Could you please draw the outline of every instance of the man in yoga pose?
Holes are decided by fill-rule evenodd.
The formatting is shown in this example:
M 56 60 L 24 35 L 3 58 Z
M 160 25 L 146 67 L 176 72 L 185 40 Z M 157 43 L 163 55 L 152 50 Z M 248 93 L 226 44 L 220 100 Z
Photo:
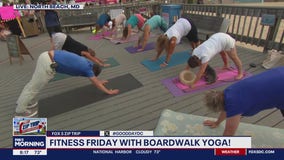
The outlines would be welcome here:
M 284 79 L 284 67 L 279 67 L 264 72 L 254 76 L 239 81 L 228 87 L 223 91 L 216 91 L 212 90 L 207 93 L 205 97 L 206 106 L 211 110 L 215 112 L 220 112 L 218 119 L 216 121 L 206 120 L 204 121 L 204 125 L 213 128 L 218 127 L 219 124 L 226 119 L 225 129 L 223 135 L 226 136 L 233 136 L 237 130 L 240 120 L 242 116 L 253 116 L 259 112 L 267 109 L 276 108 L 280 109 L 284 118 L 284 87 L 283 83 Z
M 16 113 L 15 116 L 18 117 L 32 117 L 36 115 L 38 111 L 37 110 L 37 102 L 35 98 L 44 87 L 54 76 L 56 72 L 66 74 L 73 76 L 81 76 L 86 77 L 99 89 L 104 92 L 108 94 L 116 94 L 120 91 L 116 89 L 106 89 L 105 85 L 108 81 L 104 80 L 100 80 L 96 77 L 102 72 L 100 67 L 89 60 L 76 54 L 67 51 L 61 50 L 48 51 L 41 53 L 37 61 L 37 64 L 32 78 L 26 85 L 22 91 L 17 101 Z
M 213 57 L 219 53 L 220 53 L 221 56 L 224 63 L 224 69 L 229 69 L 227 55 L 230 57 L 236 66 L 238 70 L 238 74 L 236 78 L 238 80 L 243 78 L 243 73 L 241 60 L 239 58 L 237 54 L 235 43 L 235 39 L 234 39 L 229 35 L 225 33 L 221 33 L 216 33 L 211 36 L 211 37 L 196 48 L 194 49 L 191 57 L 189 58 L 188 63 L 186 69 L 193 68 L 200 66 L 200 68 L 193 83 L 192 82 L 191 86 L 193 89 L 195 83 L 199 81 L 200 79 L 204 74 L 209 62 Z
M 108 64 L 104 64 L 103 60 L 100 59 L 95 56 L 95 52 L 94 51 L 83 44 L 73 39 L 72 37 L 61 32 L 57 32 L 52 34 L 52 49 L 57 50 L 64 50 L 80 55 L 78 56 L 83 56 L 96 63 L 104 67 L 111 66 Z
M 167 53 L 166 56 L 166 60 L 161 64 L 161 68 L 167 66 L 173 53 L 176 46 L 176 44 L 180 43 L 182 37 L 186 36 L 191 43 L 192 49 L 196 48 L 199 44 L 199 40 L 196 26 L 189 19 L 183 18 L 179 18 L 174 25 L 169 28 L 166 32 L 166 33 L 158 37 L 156 44 L 157 56 L 151 60 L 155 61 L 159 58 L 163 50 L 165 49 Z

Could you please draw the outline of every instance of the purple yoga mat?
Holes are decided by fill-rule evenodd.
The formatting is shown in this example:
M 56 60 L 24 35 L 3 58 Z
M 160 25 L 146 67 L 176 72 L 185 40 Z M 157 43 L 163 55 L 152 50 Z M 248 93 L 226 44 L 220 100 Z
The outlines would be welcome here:
M 126 47 L 125 50 L 126 50 L 130 53 L 132 54 L 137 53 L 139 52 L 136 50 L 142 47 L 140 45 L 138 48 L 133 46 L 128 46 L 130 47 Z M 154 49 L 155 47 L 155 42 L 153 42 L 146 44 L 146 45 L 143 51 L 139 51 L 142 52 Z
M 193 89 L 181 83 L 178 77 L 167 78 L 167 79 L 162 80 L 162 84 L 167 87 L 170 92 L 176 97 L 182 96 L 198 92 L 206 90 L 211 89 L 222 86 L 231 82 L 233 82 L 238 81 L 233 78 L 237 75 L 238 72 L 235 69 L 229 70 L 216 69 L 217 75 L 218 75 L 218 79 L 215 83 L 208 85 L 207 86 L 206 82 L 202 79 L 198 82 L 197 83 Z M 249 72 L 244 72 L 244 78 L 246 78 L 252 75 L 253 74 L 247 73 Z

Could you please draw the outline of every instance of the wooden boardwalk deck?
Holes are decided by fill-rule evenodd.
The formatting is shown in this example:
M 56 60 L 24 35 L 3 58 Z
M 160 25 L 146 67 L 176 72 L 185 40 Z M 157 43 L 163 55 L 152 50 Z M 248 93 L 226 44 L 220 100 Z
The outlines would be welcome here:
M 103 40 L 97 41 L 93 40 L 89 40 L 91 33 L 84 31 L 70 33 L 72 37 L 81 42 L 96 50 L 98 57 L 105 58 L 114 57 L 121 65 L 111 68 L 105 69 L 99 77 L 102 79 L 108 79 L 116 77 L 123 74 L 130 73 L 143 84 L 143 87 L 121 94 L 106 99 L 53 117 L 48 119 L 48 130 L 154 130 L 162 110 L 167 109 L 197 115 L 202 115 L 211 117 L 215 117 L 218 115 L 207 111 L 202 101 L 203 96 L 203 92 L 188 95 L 176 98 L 162 85 L 161 80 L 170 77 L 177 76 L 180 71 L 184 69 L 185 65 L 180 65 L 155 72 L 148 71 L 140 62 L 143 60 L 152 58 L 155 54 L 154 50 L 148 51 L 144 53 L 132 54 L 127 53 L 124 48 L 135 43 L 130 43 L 115 45 L 107 40 Z M 0 54 L 0 135 L 0 148 L 8 147 L 12 147 L 12 120 L 16 105 L 16 101 L 25 84 L 30 80 L 35 68 L 36 62 L 31 60 L 30 57 L 26 56 L 23 65 L 20 65 L 17 59 L 13 59 L 13 65 L 9 65 L 7 48 L 5 42 L 0 41 L 0 45 L 2 50 Z M 52 96 L 91 83 L 85 78 L 74 77 L 49 83 L 39 95 L 39 99 Z M 242 118 L 242 122 L 280 128 L 284 128 L 284 120 L 279 110 L 272 109 L 264 111 L 252 117 Z M 249 70 L 250 73 L 256 74 L 266 70 L 260 66 L 266 55 L 256 51 L 240 47 L 237 50 L 245 68 L 249 68 L 249 63 L 254 62 L 258 66 Z M 36 37 L 27 38 L 22 40 L 36 59 L 39 54 L 50 48 L 49 38 L 47 34 L 43 34 Z M 222 66 L 221 57 L 217 56 L 210 62 L 213 67 Z M 177 46 L 176 51 L 183 51 L 188 49 L 189 44 L 185 42 Z

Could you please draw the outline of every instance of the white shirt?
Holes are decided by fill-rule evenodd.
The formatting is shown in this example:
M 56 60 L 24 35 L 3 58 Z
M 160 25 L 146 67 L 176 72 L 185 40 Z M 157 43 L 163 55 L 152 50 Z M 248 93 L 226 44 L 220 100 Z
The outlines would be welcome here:
M 63 33 L 59 32 L 52 34 L 52 38 L 54 45 L 55 48 L 53 49 L 57 50 L 61 50 L 64 44 L 67 37 L 67 35 Z
M 216 33 L 211 36 L 211 37 L 196 48 L 193 51 L 192 55 L 194 55 L 198 57 L 201 61 L 203 65 L 205 63 L 207 62 L 213 58 L 214 56 L 222 51 L 228 51 L 235 47 L 235 40 L 229 35 L 225 33 L 223 33 L 219 32 L 221 33 Z
M 176 37 L 177 39 L 176 44 L 180 43 L 182 37 L 187 35 L 190 31 L 191 29 L 191 25 L 187 19 L 183 18 L 179 18 L 173 26 L 171 26 L 165 33 L 170 40 L 172 37 Z

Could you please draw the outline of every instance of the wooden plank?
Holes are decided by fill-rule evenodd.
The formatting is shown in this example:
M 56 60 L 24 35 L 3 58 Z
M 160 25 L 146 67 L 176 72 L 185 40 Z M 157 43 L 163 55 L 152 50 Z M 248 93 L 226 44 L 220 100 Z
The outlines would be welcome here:
M 277 124 L 273 127 L 280 128 L 284 128 L 284 120 L 281 121 Z
M 180 71 L 184 69 L 186 64 L 182 64 L 171 68 L 167 68 L 157 72 L 149 72 L 140 62 L 145 59 L 151 59 L 157 53 L 153 50 L 145 53 L 129 54 L 123 48 L 134 44 L 131 43 L 113 46 L 113 44 L 106 40 L 98 41 L 91 41 L 87 40 L 91 33 L 87 32 L 78 34 L 76 33 L 72 34 L 73 37 L 94 48 L 97 53 L 100 57 L 114 57 L 121 65 L 104 70 L 99 77 L 101 79 L 109 79 L 126 73 L 130 73 L 144 85 L 144 87 L 92 104 L 85 106 L 80 109 L 62 114 L 58 116 L 48 119 L 48 130 L 56 129 L 60 130 L 65 129 L 71 130 L 72 129 L 98 130 L 102 129 L 113 130 L 126 129 L 133 130 L 137 129 L 142 130 L 150 130 L 154 129 L 159 118 L 161 111 L 166 108 L 186 113 L 205 115 L 211 117 L 216 117 L 216 114 L 205 111 L 206 108 L 202 102 L 203 96 L 203 92 L 198 93 L 181 97 L 173 97 L 169 91 L 161 84 L 161 79 L 177 76 Z M 1 123 L 0 134 L 0 147 L 12 147 L 12 138 L 11 118 L 15 108 L 15 102 L 24 86 L 30 79 L 33 73 L 36 63 L 27 64 L 20 66 L 0 67 L 1 74 L 3 74 L 0 79 L 0 103 L 0 119 Z M 40 94 L 38 98 L 44 98 L 76 88 L 91 83 L 85 78 L 72 78 L 49 83 Z M 244 64 L 244 68 L 248 67 L 249 63 L 253 62 L 257 64 L 257 68 L 249 70 L 255 74 L 265 71 L 261 66 L 261 64 L 266 55 L 249 49 L 237 47 L 237 52 Z M 284 128 L 284 124 L 283 120 L 278 121 L 279 117 L 273 116 L 272 110 L 266 114 L 257 116 L 252 122 L 257 123 L 261 123 L 261 125 L 269 125 L 269 121 L 274 123 L 275 127 Z M 222 60 L 219 56 L 215 56 L 211 62 L 213 66 L 223 66 Z M 188 44 L 186 40 L 185 43 L 177 46 L 175 50 L 176 52 L 188 49 Z M 50 48 L 49 45 L 43 44 L 39 50 Z M 35 41 L 39 38 L 46 35 L 39 35 L 38 37 L 34 37 Z M 35 52 L 35 56 L 39 56 L 40 52 Z
M 255 115 L 250 117 L 244 117 L 240 120 L 243 122 L 255 124 L 261 119 L 270 115 L 272 111 L 273 113 L 275 109 L 268 109 L 270 110 L 266 110 L 262 111 Z
M 260 118 L 256 124 L 261 125 L 273 127 L 277 125 L 279 123 L 284 119 L 280 111 L 281 110 L 275 109 L 274 112 L 272 112 L 267 116 L 263 118 Z

